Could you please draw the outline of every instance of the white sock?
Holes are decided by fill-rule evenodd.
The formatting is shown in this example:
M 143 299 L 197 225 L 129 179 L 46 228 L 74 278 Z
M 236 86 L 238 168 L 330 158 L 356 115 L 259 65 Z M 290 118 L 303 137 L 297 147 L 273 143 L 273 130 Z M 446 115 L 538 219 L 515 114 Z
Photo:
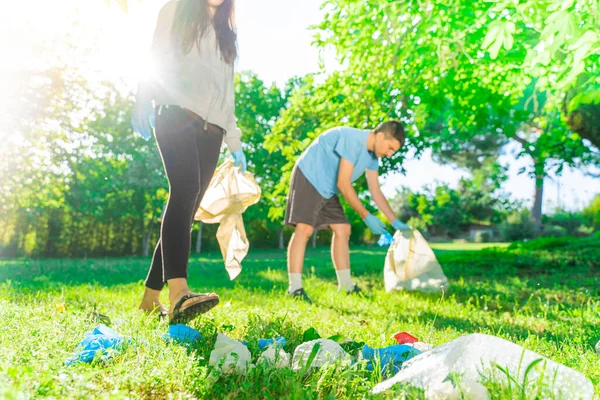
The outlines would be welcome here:
M 336 274 L 338 279 L 338 288 L 339 290 L 343 290 L 349 292 L 353 290 L 354 288 L 354 284 L 352 280 L 350 269 L 345 269 L 343 270 L 336 270 Z
M 288 273 L 289 279 L 289 288 L 287 292 L 292 293 L 297 290 L 302 288 L 302 274 L 300 273 Z

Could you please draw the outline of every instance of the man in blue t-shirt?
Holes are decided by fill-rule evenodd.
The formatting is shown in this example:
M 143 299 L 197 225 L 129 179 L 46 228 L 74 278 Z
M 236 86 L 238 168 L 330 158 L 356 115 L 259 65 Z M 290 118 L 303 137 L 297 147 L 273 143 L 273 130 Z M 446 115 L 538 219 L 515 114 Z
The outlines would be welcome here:
M 341 193 L 348 203 L 362 218 L 374 235 L 381 235 L 386 232 L 385 224 L 369 212 L 362 204 L 352 185 L 365 171 L 369 189 L 373 200 L 395 229 L 406 230 L 411 229 L 399 220 L 395 215 L 381 191 L 378 179 L 378 158 L 391 156 L 404 145 L 405 139 L 404 127 L 399 121 L 387 121 L 371 131 L 344 127 L 333 128 L 320 135 L 304 152 L 297 161 L 292 174 L 286 210 L 285 223 L 296 228 L 288 247 L 289 295 L 310 301 L 302 286 L 302 272 L 306 245 L 314 230 L 327 228 L 333 230 L 332 247 L 332 258 L 338 279 L 338 289 L 350 292 L 360 292 L 358 286 L 352 282 L 350 271 L 349 240 L 351 229 L 337 194 Z

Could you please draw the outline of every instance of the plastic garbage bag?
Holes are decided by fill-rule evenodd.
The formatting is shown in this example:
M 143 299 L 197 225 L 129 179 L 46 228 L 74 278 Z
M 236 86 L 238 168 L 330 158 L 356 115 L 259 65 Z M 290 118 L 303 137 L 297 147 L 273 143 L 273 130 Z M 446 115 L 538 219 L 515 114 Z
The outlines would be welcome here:
M 448 288 L 448 281 L 432 250 L 418 230 L 412 230 L 409 235 L 407 231 L 397 231 L 394 237 L 394 241 L 388 250 L 386 257 L 384 269 L 384 279 L 386 291 L 401 290 L 430 292 Z
M 434 346 L 428 343 L 422 342 L 415 342 L 408 344 L 412 347 L 418 350 L 422 353 L 429 351 L 434 348 Z
M 339 360 L 349 360 L 350 356 L 346 353 L 338 343 L 332 340 L 322 338 L 303 343 L 295 349 L 292 362 L 292 369 L 298 371 L 306 367 L 307 363 L 315 345 L 319 346 L 315 356 L 308 368 L 317 368 L 329 363 Z
M 368 360 L 367 369 L 372 370 L 374 369 L 374 365 L 378 365 L 381 369 L 382 375 L 386 376 L 387 375 L 398 372 L 403 363 L 412 358 L 422 353 L 411 345 L 401 344 L 378 349 L 371 348 L 367 345 L 364 346 L 361 352 L 363 359 Z
M 462 379 L 456 386 L 449 380 L 430 386 L 424 393 L 426 399 L 431 400 L 489 400 L 490 398 L 489 392 L 486 387 L 478 382 L 467 379 Z
M 259 359 L 258 363 L 262 363 L 275 368 L 286 368 L 290 366 L 290 355 L 281 348 L 277 344 L 268 346 L 266 350 L 262 353 Z
M 97 354 L 101 354 L 103 361 L 111 358 L 108 349 L 120 350 L 124 343 L 124 338 L 105 325 L 103 324 L 98 324 L 92 331 L 85 334 L 83 339 L 78 346 L 74 354 L 65 361 L 66 365 L 76 364 L 80 362 L 84 362 L 88 363 L 93 361 Z
M 453 376 L 460 376 L 460 389 L 477 391 L 477 388 L 469 389 L 469 382 L 482 382 L 483 377 L 491 378 L 496 382 L 507 382 L 507 375 L 499 369 L 507 369 L 511 377 L 522 385 L 527 370 L 527 398 L 533 397 L 533 390 L 537 390 L 538 380 L 543 380 L 544 387 L 541 398 L 581 399 L 591 400 L 594 392 L 593 386 L 589 379 L 579 372 L 550 360 L 509 341 L 489 335 L 479 334 L 472 334 L 457 339 L 437 347 L 406 362 L 401 370 L 394 377 L 375 386 L 373 390 L 374 394 L 384 392 L 400 381 L 429 391 L 434 389 Z M 536 362 L 532 368 L 527 368 Z
M 177 324 L 175 325 L 170 325 L 167 333 L 162 336 L 165 340 L 169 341 L 171 340 L 182 343 L 191 343 L 197 340 L 202 340 L 203 338 L 200 332 L 190 327 L 183 324 Z
M 245 345 L 224 335 L 225 334 L 218 333 L 214 348 L 210 355 L 209 364 L 210 365 L 219 369 L 224 373 L 237 373 L 245 375 L 248 369 L 254 367 L 251 363 L 251 354 Z
M 283 337 L 278 337 L 274 339 L 259 339 L 258 342 L 258 346 L 259 350 L 262 350 L 268 346 L 276 345 L 277 346 L 281 347 L 285 346 L 287 340 Z
M 206 191 L 198 210 L 195 215 L 195 219 L 210 224 L 219 223 L 220 225 L 217 231 L 217 238 L 227 271 L 231 279 L 237 277 L 241 271 L 241 263 L 247 254 L 249 246 L 243 221 L 242 214 L 249 206 L 258 202 L 261 194 L 260 188 L 251 174 L 247 171 L 241 175 L 238 167 L 234 167 L 232 158 L 218 167 Z

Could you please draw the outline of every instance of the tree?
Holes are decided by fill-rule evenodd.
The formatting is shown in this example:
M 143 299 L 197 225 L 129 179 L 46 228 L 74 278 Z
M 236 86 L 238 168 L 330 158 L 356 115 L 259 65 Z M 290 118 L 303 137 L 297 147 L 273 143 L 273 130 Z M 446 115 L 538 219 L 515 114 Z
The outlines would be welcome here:
M 411 222 L 411 224 L 432 234 L 439 234 L 451 237 L 458 237 L 465 233 L 470 224 L 483 224 L 487 225 L 496 224 L 503 220 L 506 214 L 514 209 L 515 205 L 505 198 L 497 189 L 482 188 L 479 183 L 472 179 L 460 179 L 457 189 L 452 188 L 445 184 L 434 187 L 426 187 L 420 192 L 412 192 L 404 188 L 391 201 L 392 208 L 403 219 Z
M 282 175 L 281 165 L 286 161 L 281 150 L 270 152 L 264 146 L 265 137 L 269 135 L 281 112 L 286 106 L 290 96 L 300 82 L 297 78 L 290 79 L 281 91 L 275 84 L 268 87 L 254 74 L 250 72 L 245 72 L 237 75 L 235 80 L 236 102 L 236 113 L 238 124 L 243 134 L 242 138 L 244 149 L 247 155 L 249 168 L 260 186 L 262 193 L 260 202 L 246 211 L 244 217 L 249 228 L 249 235 L 253 235 L 254 241 L 257 245 L 277 242 L 282 247 L 283 229 L 283 220 L 281 214 L 272 218 L 268 218 L 270 209 L 281 206 L 279 197 L 273 194 Z
M 333 46 L 344 69 L 342 73 L 354 93 L 361 93 L 361 103 L 395 103 L 399 112 L 413 119 L 420 135 L 413 138 L 436 149 L 454 151 L 481 136 L 501 136 L 500 141 L 515 140 L 523 147 L 519 155 L 532 157 L 533 167 L 529 172 L 537 181 L 532 215 L 540 221 L 543 178 L 549 170 L 560 171 L 565 164 L 576 166 L 591 162 L 597 162 L 597 158 L 578 136 L 570 133 L 558 107 L 583 73 L 592 84 L 598 79 L 597 51 L 593 45 L 597 40 L 593 21 L 597 19 L 597 7 L 581 2 L 526 2 L 527 6 L 517 2 L 453 1 L 433 4 L 410 1 L 406 2 L 330 0 L 325 3 L 327 11 L 323 22 L 317 26 L 316 43 L 322 47 Z M 579 100 L 597 100 L 596 92 L 585 85 L 578 85 Z M 556 23 L 581 19 L 581 24 L 570 24 L 566 34 L 558 31 Z M 574 107 L 575 101 L 569 101 L 569 107 Z M 574 15 L 582 10 L 581 17 Z

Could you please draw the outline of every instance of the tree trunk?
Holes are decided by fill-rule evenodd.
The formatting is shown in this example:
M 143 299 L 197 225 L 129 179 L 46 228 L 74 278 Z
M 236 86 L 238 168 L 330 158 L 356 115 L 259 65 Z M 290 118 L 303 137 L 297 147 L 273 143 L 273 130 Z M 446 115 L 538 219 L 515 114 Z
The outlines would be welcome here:
M 196 254 L 200 254 L 201 252 L 202 231 L 203 227 L 203 223 L 204 222 L 200 221 L 198 223 L 198 231 L 196 240 L 195 251 Z
M 542 226 L 542 215 L 543 193 L 545 173 L 544 168 L 545 164 L 543 160 L 534 159 L 535 177 L 535 184 L 534 199 L 532 208 L 531 212 L 531 216 L 534 221 L 536 225 L 536 231 L 540 233 Z
M 285 248 L 284 228 L 282 227 L 278 229 L 278 247 L 281 251 L 282 250 Z
M 317 230 L 315 229 L 312 236 L 312 248 L 314 249 L 316 248 L 317 240 Z

